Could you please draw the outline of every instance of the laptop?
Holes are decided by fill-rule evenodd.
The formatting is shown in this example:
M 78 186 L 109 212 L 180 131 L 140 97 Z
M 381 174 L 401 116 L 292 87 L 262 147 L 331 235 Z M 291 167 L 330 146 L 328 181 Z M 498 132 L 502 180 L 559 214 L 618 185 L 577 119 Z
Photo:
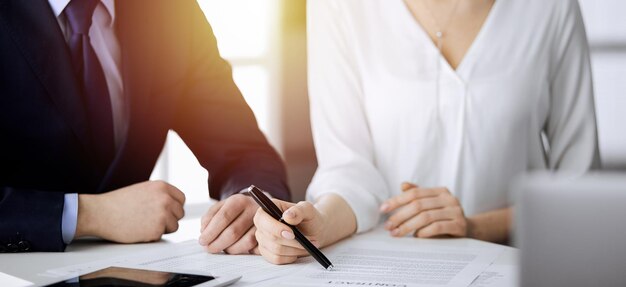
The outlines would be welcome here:
M 517 194 L 515 233 L 516 244 L 520 249 L 520 286 L 567 286 L 572 287 L 581 286 L 626 286 L 626 174 L 606 174 L 599 173 L 577 177 L 559 176 L 547 174 L 535 174 L 523 177 L 514 184 L 514 190 Z

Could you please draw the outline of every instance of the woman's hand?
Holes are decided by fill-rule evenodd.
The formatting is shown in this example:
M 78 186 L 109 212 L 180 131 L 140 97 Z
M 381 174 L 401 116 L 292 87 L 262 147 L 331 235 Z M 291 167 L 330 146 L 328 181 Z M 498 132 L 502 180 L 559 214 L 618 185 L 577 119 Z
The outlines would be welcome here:
M 389 218 L 385 224 L 385 228 L 390 231 L 392 236 L 401 237 L 410 233 L 417 237 L 437 237 L 442 236 L 465 237 L 468 235 L 468 221 L 465 216 L 462 208 L 457 198 L 450 193 L 447 188 L 421 188 L 413 184 L 403 182 L 402 187 L 403 193 L 388 200 L 382 204 L 380 210 L 385 213 L 393 213 Z
M 268 261 L 275 264 L 286 264 L 295 262 L 298 257 L 307 256 L 307 252 L 295 239 L 294 233 L 288 226 L 278 221 L 272 217 L 259 207 L 254 217 L 254 223 L 257 229 L 255 235 L 258 242 L 258 250 L 263 257 Z M 296 204 L 273 199 L 274 203 L 282 210 L 284 210 L 283 217 L 284 221 L 295 226 L 317 247 L 323 246 L 323 230 L 326 225 L 325 218 L 310 202 L 302 201 Z

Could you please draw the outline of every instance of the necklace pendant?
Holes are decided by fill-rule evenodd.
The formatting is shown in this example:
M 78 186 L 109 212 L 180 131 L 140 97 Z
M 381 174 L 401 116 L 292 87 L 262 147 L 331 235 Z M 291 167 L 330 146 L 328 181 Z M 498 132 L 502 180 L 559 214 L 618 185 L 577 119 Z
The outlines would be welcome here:
M 437 31 L 435 35 L 436 35 L 436 37 L 440 39 L 443 38 L 443 32 L 441 31 Z

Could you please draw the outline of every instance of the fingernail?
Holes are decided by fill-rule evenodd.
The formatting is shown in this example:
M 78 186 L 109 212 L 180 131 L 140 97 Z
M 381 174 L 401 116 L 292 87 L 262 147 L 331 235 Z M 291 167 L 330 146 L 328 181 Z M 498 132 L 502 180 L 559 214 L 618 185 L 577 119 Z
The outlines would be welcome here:
M 400 232 L 400 230 L 396 228 L 397 229 L 392 230 L 391 233 L 393 236 L 398 236 Z
M 295 237 L 293 233 L 288 231 L 282 231 L 281 234 L 282 237 L 286 239 L 294 239 Z
M 198 241 L 198 243 L 202 246 L 206 246 L 207 244 L 206 240 L 202 238 L 201 237 Z
M 393 227 L 393 223 L 389 221 L 387 221 L 384 226 L 387 230 L 391 229 Z
M 287 217 L 294 218 L 295 216 L 294 212 L 290 210 L 287 210 L 284 214 L 283 216 Z
M 380 207 L 380 211 L 383 212 L 387 211 L 387 210 L 389 207 L 390 206 L 386 203 L 382 204 Z

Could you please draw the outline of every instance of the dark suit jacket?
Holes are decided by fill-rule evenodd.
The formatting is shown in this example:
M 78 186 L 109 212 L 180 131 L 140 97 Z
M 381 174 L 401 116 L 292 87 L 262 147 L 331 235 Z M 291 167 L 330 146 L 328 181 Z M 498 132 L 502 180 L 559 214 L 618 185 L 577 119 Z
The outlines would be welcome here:
M 62 251 L 65 247 L 62 239 L 61 224 L 65 193 L 102 193 L 147 180 L 163 147 L 167 132 L 171 129 L 179 134 L 209 173 L 209 188 L 211 197 L 218 199 L 232 194 L 251 184 L 257 185 L 281 199 L 289 199 L 284 167 L 279 157 L 260 131 L 253 115 L 233 81 L 229 64 L 220 57 L 212 31 L 196 1 L 183 0 L 116 1 L 116 29 L 121 48 L 121 70 L 129 115 L 129 126 L 126 138 L 107 171 L 97 171 L 79 83 L 71 65 L 69 50 L 47 0 L 0 0 L 0 244 L 0 251 Z

